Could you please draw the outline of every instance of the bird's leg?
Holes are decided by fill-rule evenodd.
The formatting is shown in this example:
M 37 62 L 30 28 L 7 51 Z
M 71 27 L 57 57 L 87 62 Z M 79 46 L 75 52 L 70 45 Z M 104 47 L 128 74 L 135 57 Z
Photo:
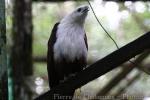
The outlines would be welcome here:
M 76 88 L 75 94 L 77 97 L 81 96 L 81 91 L 82 93 L 81 88 L 81 87 L 77 89 Z M 70 77 L 75 77 L 77 73 L 78 72 L 74 73 L 73 73 L 68 76 Z

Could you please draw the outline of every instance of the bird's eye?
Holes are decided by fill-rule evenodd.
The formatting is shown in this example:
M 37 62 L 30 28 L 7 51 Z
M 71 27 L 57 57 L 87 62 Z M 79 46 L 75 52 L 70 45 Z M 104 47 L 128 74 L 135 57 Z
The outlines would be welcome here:
M 80 8 L 76 11 L 80 12 L 81 10 L 81 8 Z

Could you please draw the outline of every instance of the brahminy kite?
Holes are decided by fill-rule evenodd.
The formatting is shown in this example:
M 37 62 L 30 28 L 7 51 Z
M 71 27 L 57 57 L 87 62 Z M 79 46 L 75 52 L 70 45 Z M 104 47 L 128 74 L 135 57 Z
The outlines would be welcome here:
M 59 84 L 64 81 L 69 77 L 81 71 L 86 67 L 87 59 L 88 47 L 86 34 L 84 29 L 84 25 L 87 14 L 88 14 L 89 8 L 88 6 L 81 6 L 77 8 L 73 11 L 73 12 L 66 16 L 59 22 L 55 24 L 52 30 L 51 35 L 48 42 L 47 62 L 47 65 L 49 81 L 50 88 L 53 88 Z

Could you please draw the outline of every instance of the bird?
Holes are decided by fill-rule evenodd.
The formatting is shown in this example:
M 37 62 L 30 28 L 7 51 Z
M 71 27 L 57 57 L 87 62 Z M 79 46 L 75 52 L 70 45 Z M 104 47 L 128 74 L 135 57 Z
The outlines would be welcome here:
M 53 89 L 54 88 L 58 85 L 66 80 L 70 77 L 75 75 L 81 71 L 86 67 L 87 63 L 88 46 L 86 33 L 84 28 L 85 20 L 88 14 L 89 8 L 87 5 L 83 5 L 76 8 L 76 9 L 67 15 L 58 22 L 56 23 L 52 29 L 50 37 L 48 41 L 47 60 L 47 67 L 48 73 L 49 85 L 50 89 Z

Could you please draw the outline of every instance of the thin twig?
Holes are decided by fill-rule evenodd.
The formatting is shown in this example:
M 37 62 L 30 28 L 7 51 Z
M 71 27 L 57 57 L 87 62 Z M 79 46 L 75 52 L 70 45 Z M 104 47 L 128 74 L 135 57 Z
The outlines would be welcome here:
M 119 47 L 117 43 L 107 31 L 103 26 L 97 17 L 91 4 L 89 0 L 86 1 L 89 3 L 89 4 L 95 17 L 97 21 L 101 27 L 105 32 L 108 36 L 114 43 L 116 46 L 118 50 L 119 48 Z
M 119 48 L 119 47 L 117 43 L 107 31 L 103 26 L 96 15 L 92 6 L 89 0 L 87 0 L 87 1 L 90 6 L 95 17 L 100 26 L 105 32 L 108 36 L 114 43 L 117 48 L 118 50 Z M 130 63 L 134 65 L 138 65 L 133 62 L 133 61 L 129 60 Z

